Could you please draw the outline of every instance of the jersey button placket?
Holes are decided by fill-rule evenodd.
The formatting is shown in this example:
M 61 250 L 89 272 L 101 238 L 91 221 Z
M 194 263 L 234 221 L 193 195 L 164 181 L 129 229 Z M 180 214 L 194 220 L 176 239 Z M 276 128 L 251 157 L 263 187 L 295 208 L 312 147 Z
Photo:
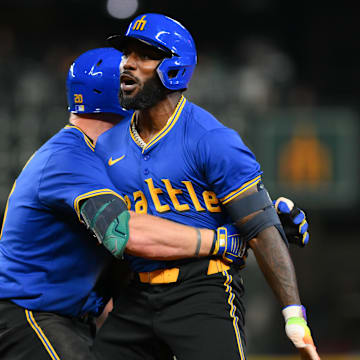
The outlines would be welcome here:
M 148 167 L 149 164 L 148 163 L 144 163 L 144 167 L 145 166 L 143 170 L 143 174 L 146 176 L 149 175 L 150 171 Z M 148 162 L 150 158 L 150 155 L 148 154 L 143 154 L 143 160 L 146 162 Z

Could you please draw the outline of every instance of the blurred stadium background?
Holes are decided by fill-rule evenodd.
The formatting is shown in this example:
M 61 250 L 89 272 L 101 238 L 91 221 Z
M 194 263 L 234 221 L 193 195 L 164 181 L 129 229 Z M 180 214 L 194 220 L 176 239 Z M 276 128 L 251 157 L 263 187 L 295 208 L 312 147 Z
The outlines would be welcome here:
M 216 115 L 225 124 L 236 129 L 256 155 L 264 170 L 264 181 L 274 199 L 281 194 L 292 198 L 307 212 L 311 228 L 311 243 L 306 249 L 290 248 L 296 266 L 303 303 L 308 307 L 308 314 L 319 350 L 325 359 L 360 359 L 360 241 L 358 232 L 359 220 L 359 158 L 360 30 L 357 10 L 347 2 L 291 2 L 283 0 L 174 1 L 156 0 L 62 0 L 2 0 L 0 29 L 0 202 L 2 215 L 11 185 L 29 156 L 67 121 L 65 86 L 66 73 L 73 59 L 90 48 L 107 46 L 105 39 L 110 35 L 124 31 L 130 17 L 143 12 L 162 12 L 181 21 L 192 33 L 198 48 L 199 64 L 186 96 Z M 246 287 L 248 350 L 250 359 L 293 359 L 285 356 L 296 353 L 285 336 L 279 307 L 251 256 L 244 276 Z

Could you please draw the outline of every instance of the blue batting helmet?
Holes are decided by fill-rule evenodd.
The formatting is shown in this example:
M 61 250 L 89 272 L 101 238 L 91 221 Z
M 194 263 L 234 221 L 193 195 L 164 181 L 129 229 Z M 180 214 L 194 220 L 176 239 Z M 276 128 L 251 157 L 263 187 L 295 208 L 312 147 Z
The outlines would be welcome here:
M 157 69 L 158 74 L 164 86 L 171 90 L 177 90 L 186 89 L 196 65 L 197 61 L 197 56 L 195 44 L 193 38 L 186 28 L 177 21 L 170 18 L 164 15 L 152 13 L 137 16 L 130 24 L 124 36 L 118 35 L 114 35 L 108 39 L 111 45 L 120 50 L 122 50 L 126 38 L 135 38 L 148 44 L 157 47 L 165 52 L 167 57 L 162 60 Z
M 121 52 L 115 49 L 110 48 L 101 48 L 90 50 L 82 54 L 74 61 L 69 70 L 66 83 L 68 104 L 68 110 L 73 113 L 115 113 L 124 116 L 128 115 L 127 111 L 120 106 L 118 96 L 120 85 L 120 72 L 119 68 L 122 56 Z

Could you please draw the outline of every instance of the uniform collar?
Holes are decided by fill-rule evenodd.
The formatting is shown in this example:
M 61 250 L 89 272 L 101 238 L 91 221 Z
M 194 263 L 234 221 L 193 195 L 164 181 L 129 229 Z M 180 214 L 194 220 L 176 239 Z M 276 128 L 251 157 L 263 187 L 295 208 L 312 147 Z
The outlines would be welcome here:
M 155 144 L 169 132 L 173 127 L 179 118 L 185 105 L 187 101 L 185 97 L 182 95 L 173 113 L 170 117 L 163 129 L 152 139 L 146 144 L 144 142 L 142 145 L 138 138 L 140 137 L 135 128 L 134 132 L 133 129 L 134 119 L 135 113 L 132 115 L 131 122 L 129 127 L 130 135 L 134 142 L 141 148 L 143 153 Z

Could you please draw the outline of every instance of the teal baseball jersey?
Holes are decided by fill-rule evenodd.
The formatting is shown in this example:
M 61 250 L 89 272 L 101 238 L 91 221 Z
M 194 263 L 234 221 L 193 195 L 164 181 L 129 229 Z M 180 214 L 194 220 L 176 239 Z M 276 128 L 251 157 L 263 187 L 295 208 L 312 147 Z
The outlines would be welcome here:
M 129 208 L 139 213 L 148 213 L 187 225 L 215 229 L 222 224 L 230 222 L 222 206 L 261 180 L 260 167 L 253 154 L 243 142 L 237 132 L 223 125 L 209 113 L 187 100 L 182 96 L 174 112 L 163 129 L 142 149 L 131 129 L 131 125 L 134 120 L 134 115 L 125 119 L 99 137 L 95 151 L 105 162 L 110 179 L 124 196 Z M 132 256 L 127 256 L 133 270 L 139 272 L 174 266 L 172 261 L 155 261 Z
M 102 194 L 112 194 L 120 196 L 106 174 L 106 169 L 102 161 L 95 155 L 93 142 L 76 126 L 66 126 L 39 149 L 29 161 L 15 182 L 7 203 L 0 242 L 0 299 L 8 299 L 26 309 L 51 312 L 71 316 L 77 316 L 87 313 L 97 314 L 103 309 L 105 299 L 95 289 L 95 285 L 104 268 L 112 258 L 109 252 L 97 242 L 80 222 L 79 205 L 82 200 Z

